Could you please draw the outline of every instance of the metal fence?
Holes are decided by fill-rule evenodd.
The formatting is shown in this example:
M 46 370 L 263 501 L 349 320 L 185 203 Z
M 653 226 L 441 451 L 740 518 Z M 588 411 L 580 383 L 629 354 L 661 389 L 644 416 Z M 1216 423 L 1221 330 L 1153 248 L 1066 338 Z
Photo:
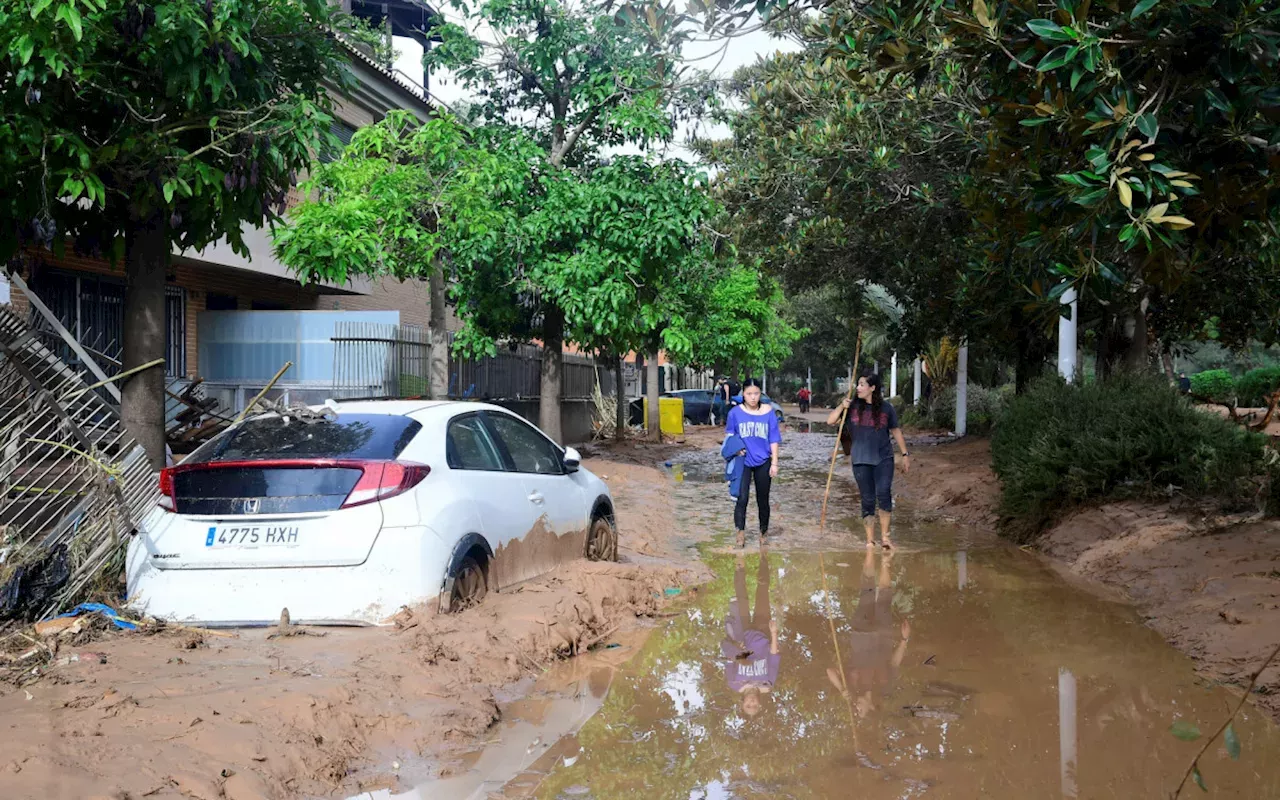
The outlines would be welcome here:
M 418 327 L 340 321 L 335 327 L 333 396 L 337 399 L 428 396 L 430 341 L 427 332 Z M 495 356 L 472 359 L 458 358 L 452 353 L 453 337 L 449 334 L 448 395 L 451 399 L 519 400 L 539 398 L 542 348 L 532 345 L 500 345 Z M 613 394 L 613 370 L 600 368 L 591 357 L 566 353 L 563 358 L 562 399 L 584 400 L 593 397 L 598 380 L 605 396 Z
M 159 495 L 157 481 L 144 452 L 129 435 L 115 409 L 96 391 L 78 369 L 68 365 L 9 307 L 0 309 L 0 567 L 39 569 L 50 557 L 65 562 L 69 575 L 55 597 L 40 600 L 39 614 L 47 614 L 75 597 L 98 572 L 109 565 L 119 566 L 129 531 L 153 508 Z

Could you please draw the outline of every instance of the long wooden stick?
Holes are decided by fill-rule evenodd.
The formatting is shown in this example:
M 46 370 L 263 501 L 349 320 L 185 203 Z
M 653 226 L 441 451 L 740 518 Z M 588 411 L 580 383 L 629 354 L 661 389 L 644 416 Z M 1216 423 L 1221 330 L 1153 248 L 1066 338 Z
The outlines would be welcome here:
M 831 597 L 825 567 L 824 553 L 820 552 L 820 566 L 825 609 L 837 661 L 840 681 L 845 686 L 844 697 L 849 717 L 855 753 L 859 750 L 857 723 L 852 706 L 851 691 L 844 668 L 831 606 Z M 822 507 L 820 521 L 820 534 L 825 534 L 826 514 L 831 484 L 840 443 L 840 434 L 848 409 L 842 409 L 831 460 Z M 856 340 L 853 367 L 846 399 L 851 397 L 855 385 L 863 333 L 860 327 Z
M 840 433 L 843 427 L 849 408 L 842 408 L 836 431 L 836 441 L 832 452 L 831 459 L 822 506 L 820 520 L 820 533 L 825 533 L 826 516 L 830 490 L 840 444 Z M 858 332 L 855 348 L 855 355 L 853 365 L 853 373 L 850 377 L 849 386 L 846 396 L 846 400 L 851 399 L 856 385 L 858 365 L 862 341 L 862 332 L 861 327 Z
M 253 407 L 275 384 L 283 375 L 287 370 L 293 366 L 293 362 L 287 360 L 285 363 L 266 386 L 246 405 L 244 409 L 236 418 L 234 424 L 238 424 L 249 414 Z

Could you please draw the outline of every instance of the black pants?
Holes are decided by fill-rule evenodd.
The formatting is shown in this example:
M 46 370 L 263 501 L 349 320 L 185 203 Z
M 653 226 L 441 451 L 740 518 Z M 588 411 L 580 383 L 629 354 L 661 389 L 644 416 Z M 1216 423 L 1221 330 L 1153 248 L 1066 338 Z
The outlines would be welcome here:
M 771 483 L 770 469 L 772 463 L 768 461 L 758 466 L 745 466 L 734 512 L 736 530 L 745 530 L 747 509 L 749 502 L 751 485 L 753 480 L 756 488 L 760 530 L 761 534 L 767 534 L 770 520 L 769 494 Z
M 799 409 L 801 413 L 808 413 L 810 408 L 810 401 L 806 400 L 799 400 Z

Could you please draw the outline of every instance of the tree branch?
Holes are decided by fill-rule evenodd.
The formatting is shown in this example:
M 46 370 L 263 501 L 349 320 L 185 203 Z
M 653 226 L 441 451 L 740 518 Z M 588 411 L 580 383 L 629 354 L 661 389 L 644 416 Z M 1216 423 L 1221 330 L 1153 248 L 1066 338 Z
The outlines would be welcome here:
M 580 137 L 606 107 L 622 96 L 624 92 L 618 91 L 600 103 L 590 108 L 580 122 L 570 131 L 557 151 L 552 153 L 551 161 L 552 165 L 558 167 L 562 165 L 565 158 L 575 145 Z

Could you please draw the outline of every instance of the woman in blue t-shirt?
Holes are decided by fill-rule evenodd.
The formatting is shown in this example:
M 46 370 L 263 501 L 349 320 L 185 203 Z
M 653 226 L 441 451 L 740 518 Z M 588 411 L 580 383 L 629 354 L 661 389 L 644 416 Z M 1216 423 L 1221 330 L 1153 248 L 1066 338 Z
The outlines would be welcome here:
M 909 471 L 910 459 L 895 409 L 883 399 L 881 377 L 875 373 L 868 373 L 858 379 L 855 400 L 846 399 L 829 415 L 828 424 L 837 424 L 842 409 L 848 409 L 844 424 L 851 434 L 851 460 L 854 476 L 859 488 L 867 548 L 874 547 L 874 534 L 877 506 L 883 547 L 889 550 L 893 547 L 890 537 L 890 525 L 893 506 L 892 489 L 894 470 L 894 454 L 891 435 L 902 451 L 904 473 Z
M 743 441 L 745 448 L 744 470 L 734 512 L 738 547 L 745 547 L 745 526 L 751 486 L 754 482 L 756 491 L 761 541 L 767 536 L 770 516 L 769 493 L 772 478 L 777 476 L 781 433 L 775 413 L 770 405 L 761 403 L 762 389 L 760 380 L 749 378 L 744 383 L 742 405 L 734 406 L 727 416 L 726 433 L 737 435 Z

